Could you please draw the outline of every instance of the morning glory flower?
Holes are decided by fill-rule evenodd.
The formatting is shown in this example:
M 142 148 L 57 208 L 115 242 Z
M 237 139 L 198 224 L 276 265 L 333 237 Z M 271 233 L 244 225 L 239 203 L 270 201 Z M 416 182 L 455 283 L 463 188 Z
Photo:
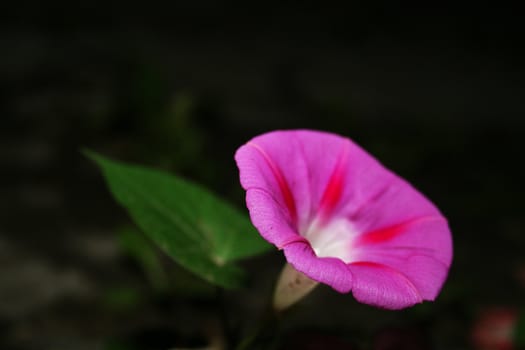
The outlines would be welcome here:
M 306 130 L 273 131 L 256 137 L 237 149 L 235 157 L 240 173 L 241 186 L 246 190 L 246 201 L 252 223 L 266 240 L 284 252 L 287 261 L 299 273 L 314 281 L 326 284 L 341 293 L 351 293 L 360 302 L 388 309 L 400 309 L 428 300 L 436 298 L 446 278 L 452 259 L 452 241 L 447 221 L 434 204 L 407 182 L 386 168 L 350 139 L 331 133 Z

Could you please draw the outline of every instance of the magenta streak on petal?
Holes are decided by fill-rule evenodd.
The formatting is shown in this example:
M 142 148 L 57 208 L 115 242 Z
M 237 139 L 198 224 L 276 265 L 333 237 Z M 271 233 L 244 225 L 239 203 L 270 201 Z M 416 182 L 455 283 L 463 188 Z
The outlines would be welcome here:
M 378 191 L 365 200 L 363 202 L 355 211 L 352 215 L 352 217 L 358 217 L 361 215 L 362 211 L 366 209 L 367 206 L 375 201 L 383 195 L 388 191 L 391 184 L 394 180 L 393 176 L 390 179 L 385 181 L 382 188 Z
M 368 244 L 375 244 L 384 242 L 394 238 L 405 232 L 408 227 L 414 224 L 419 223 L 424 221 L 441 220 L 446 220 L 442 217 L 436 216 L 422 216 L 424 217 L 415 218 L 395 225 L 379 229 L 365 233 L 359 236 L 354 243 L 355 246 L 359 245 Z
M 416 293 L 420 300 L 424 300 L 419 291 L 414 284 L 406 275 L 399 271 L 388 266 L 379 263 L 362 261 L 354 262 L 348 264 L 350 271 L 352 266 L 360 266 L 372 268 L 376 268 L 388 273 L 394 275 L 398 277 L 402 280 L 406 282 L 407 286 L 408 286 Z
M 345 141 L 342 150 L 335 167 L 331 175 L 321 200 L 319 208 L 319 212 L 321 215 L 321 220 L 326 220 L 330 215 L 340 199 L 343 191 L 344 181 L 348 160 L 349 142 Z
M 251 146 L 257 150 L 262 156 L 265 160 L 277 182 L 280 190 L 282 194 L 287 208 L 290 214 L 292 224 L 296 225 L 297 215 L 294 199 L 287 182 L 279 168 L 274 162 L 271 158 L 260 146 L 253 142 L 248 142 L 247 145 Z

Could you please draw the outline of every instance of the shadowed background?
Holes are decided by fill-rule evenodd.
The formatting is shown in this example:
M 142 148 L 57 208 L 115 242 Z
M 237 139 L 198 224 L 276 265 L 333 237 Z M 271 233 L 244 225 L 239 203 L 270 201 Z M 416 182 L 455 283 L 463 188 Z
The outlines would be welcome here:
M 112 157 L 168 170 L 203 184 L 244 210 L 244 200 L 232 154 L 238 146 L 259 133 L 282 128 L 313 128 L 331 131 L 350 137 L 432 199 L 450 220 L 455 244 L 455 256 L 449 279 L 437 301 L 400 312 L 388 312 L 357 304 L 350 295 L 339 295 L 323 285 L 281 320 L 282 346 L 293 348 L 308 335 L 310 344 L 335 342 L 332 348 L 415 349 L 453 349 L 471 346 L 471 329 L 481 313 L 495 306 L 517 311 L 525 305 L 525 261 L 523 159 L 525 70 L 521 18 L 512 8 L 484 8 L 371 6 L 356 1 L 343 8 L 296 5 L 291 2 L 253 5 L 202 1 L 153 6 L 110 3 L 104 5 L 23 1 L 0 6 L 0 31 L 0 349 L 163 349 L 220 344 L 225 307 L 230 327 L 245 335 L 261 314 L 284 260 L 278 251 L 244 263 L 253 278 L 247 288 L 218 295 L 214 289 L 177 267 L 138 233 L 123 210 L 114 203 L 96 167 L 79 153 L 84 146 Z

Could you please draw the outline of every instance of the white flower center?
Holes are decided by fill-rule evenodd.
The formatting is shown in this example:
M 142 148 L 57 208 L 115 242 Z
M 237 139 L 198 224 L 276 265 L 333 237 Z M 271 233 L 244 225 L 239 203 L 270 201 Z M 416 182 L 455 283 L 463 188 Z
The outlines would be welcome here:
M 314 220 L 303 235 L 309 242 L 312 248 L 318 257 L 333 257 L 338 258 L 347 263 L 352 262 L 352 243 L 358 232 L 348 219 L 342 218 L 332 220 L 326 224 L 320 225 L 317 220 Z

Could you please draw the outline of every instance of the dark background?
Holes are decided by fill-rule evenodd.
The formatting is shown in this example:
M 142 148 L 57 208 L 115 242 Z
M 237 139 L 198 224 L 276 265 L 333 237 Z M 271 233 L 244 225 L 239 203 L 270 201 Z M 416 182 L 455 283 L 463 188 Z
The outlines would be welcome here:
M 144 241 L 122 209 L 113 202 L 97 169 L 79 152 L 84 146 L 112 157 L 166 169 L 205 185 L 245 210 L 233 154 L 238 146 L 261 132 L 286 128 L 313 128 L 331 131 L 350 137 L 431 198 L 449 219 L 455 243 L 455 256 L 449 278 L 438 300 L 401 312 L 381 311 L 356 303 L 350 295 L 339 295 L 323 285 L 281 319 L 278 341 L 291 349 L 306 334 L 324 344 L 348 343 L 359 349 L 459 349 L 471 346 L 472 329 L 480 314 L 494 306 L 517 310 L 525 306 L 525 261 L 523 159 L 525 71 L 524 32 L 521 13 L 513 8 L 393 5 L 374 6 L 364 2 L 350 2 L 344 8 L 283 2 L 278 4 L 233 2 L 219 3 L 204 0 L 164 4 L 76 3 L 21 1 L 0 6 L 0 349 L 163 349 L 219 343 L 225 308 L 232 332 L 246 335 L 260 316 L 284 259 L 276 252 L 245 262 L 253 281 L 246 289 L 217 295 L 214 289 L 184 272 Z

